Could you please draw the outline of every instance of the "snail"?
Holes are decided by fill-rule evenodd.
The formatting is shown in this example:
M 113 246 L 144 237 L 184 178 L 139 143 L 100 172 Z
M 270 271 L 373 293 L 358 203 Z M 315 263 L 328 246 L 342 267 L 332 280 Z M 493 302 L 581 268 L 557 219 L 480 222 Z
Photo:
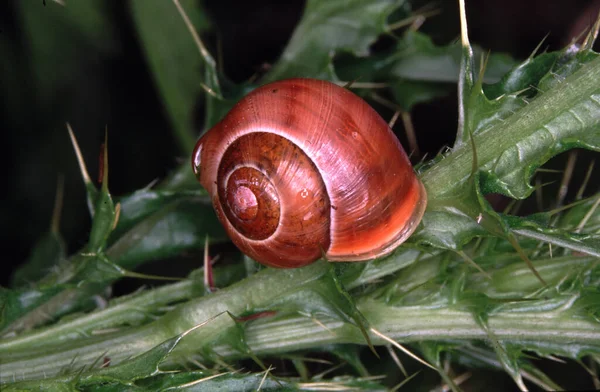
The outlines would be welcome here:
M 268 84 L 254 90 L 238 102 L 225 117 L 198 140 L 192 155 L 192 168 L 198 180 L 211 196 L 218 217 L 234 244 L 252 259 L 272 267 L 291 268 L 303 266 L 323 257 L 330 261 L 365 261 L 389 254 L 412 234 L 420 221 L 426 205 L 425 189 L 416 175 L 404 150 L 386 122 L 362 99 L 348 90 L 330 82 L 312 79 L 289 79 Z

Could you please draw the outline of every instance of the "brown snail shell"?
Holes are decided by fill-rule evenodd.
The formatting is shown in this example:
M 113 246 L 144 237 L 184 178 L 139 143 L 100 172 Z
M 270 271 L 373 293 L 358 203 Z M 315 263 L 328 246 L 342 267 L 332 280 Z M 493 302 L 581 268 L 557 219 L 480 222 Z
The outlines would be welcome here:
M 328 261 L 357 261 L 368 260 L 388 254 L 411 235 L 420 221 L 426 205 L 426 193 L 401 145 L 385 121 L 363 100 L 351 92 L 330 82 L 311 79 L 290 79 L 268 84 L 253 91 L 236 104 L 224 119 L 198 140 L 191 162 L 196 176 L 210 194 L 218 216 L 235 245 L 253 259 L 270 266 L 288 268 L 306 265 L 324 256 Z

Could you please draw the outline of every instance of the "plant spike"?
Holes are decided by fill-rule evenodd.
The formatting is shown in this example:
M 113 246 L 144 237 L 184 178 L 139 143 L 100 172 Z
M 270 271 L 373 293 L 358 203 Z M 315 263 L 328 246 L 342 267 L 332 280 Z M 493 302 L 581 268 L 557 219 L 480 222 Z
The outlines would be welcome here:
M 595 164 L 595 160 L 592 160 L 589 165 L 584 178 L 581 184 L 575 197 L 575 200 L 581 200 L 586 189 L 592 174 Z
M 223 99 L 219 83 L 215 69 L 216 69 L 216 64 L 214 59 L 204 45 L 185 10 L 181 5 L 179 0 L 172 0 L 182 18 L 192 37 L 197 47 L 200 54 L 207 65 L 205 72 L 207 78 L 206 85 L 202 86 L 210 95 L 218 99 Z
M 460 67 L 460 72 L 458 80 L 458 123 L 457 134 L 453 148 L 455 149 L 463 144 L 464 133 L 467 131 L 468 117 L 467 109 L 474 83 L 474 66 L 473 51 L 469 41 L 466 16 L 465 4 L 465 0 L 458 0 L 459 6 L 461 33 L 461 37 L 462 53 Z
M 461 250 L 455 252 L 465 261 L 470 265 L 476 269 L 488 279 L 492 279 L 490 274 L 488 273 L 484 270 L 463 251 Z
M 563 174 L 561 182 L 556 199 L 556 208 L 562 205 L 567 194 L 570 182 L 571 182 L 573 172 L 577 158 L 577 150 L 570 150 L 568 154 L 568 158 Z
M 418 356 L 407 349 L 394 340 L 390 338 L 373 327 L 370 327 L 370 331 L 377 336 L 382 339 L 386 341 L 395 347 L 402 351 L 410 357 L 414 359 L 424 365 L 436 371 L 439 371 L 437 369 L 426 361 L 422 359 Z
M 405 377 L 408 377 L 408 374 L 404 366 L 394 350 L 392 345 L 386 345 L 386 348 L 390 356 L 394 362 L 400 370 Z
M 402 387 L 420 373 L 421 371 L 419 370 L 407 377 L 402 381 L 390 389 L 390 392 L 395 392 L 399 391 Z
M 600 31 L 600 10 L 594 24 L 591 29 L 588 33 L 582 45 L 582 49 L 585 50 L 589 50 L 591 51 Z
M 67 121 L 66 125 L 76 156 L 79 165 L 80 171 L 87 193 L 87 199 L 88 209 L 92 217 L 94 216 L 95 212 L 95 202 L 98 192 L 90 177 L 78 143 L 70 124 Z
M 547 286 L 547 282 L 544 280 L 536 269 L 532 262 L 524 251 L 520 246 L 518 241 L 512 232 L 507 234 L 507 239 L 509 242 L 517 252 L 521 259 L 526 263 L 529 268 L 534 274 L 539 281 L 545 286 Z
M 576 233 L 580 233 L 581 231 L 585 226 L 588 221 L 596 210 L 600 204 L 600 195 L 598 195 L 596 200 L 579 224 L 575 230 Z
M 111 232 L 116 227 L 116 223 L 120 215 L 120 203 L 115 204 L 108 188 L 108 151 L 107 137 L 108 133 L 105 129 L 105 139 L 102 145 L 101 158 L 101 165 L 100 163 L 102 183 L 100 190 L 96 192 L 94 203 L 94 214 L 88 243 L 86 247 L 88 253 L 96 254 L 104 250 Z

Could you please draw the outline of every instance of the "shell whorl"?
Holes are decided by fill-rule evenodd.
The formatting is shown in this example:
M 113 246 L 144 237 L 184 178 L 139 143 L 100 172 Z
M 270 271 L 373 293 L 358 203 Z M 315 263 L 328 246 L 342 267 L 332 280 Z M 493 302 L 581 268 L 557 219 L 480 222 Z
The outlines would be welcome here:
M 199 180 L 212 196 L 216 211 L 235 244 L 252 258 L 272 266 L 293 267 L 307 264 L 324 255 L 331 261 L 350 261 L 371 259 L 388 253 L 411 234 L 420 220 L 426 203 L 425 192 L 400 144 L 382 118 L 364 101 L 350 92 L 329 82 L 306 79 L 293 79 L 269 84 L 254 91 L 240 101 L 224 119 L 199 140 L 193 158 L 194 169 Z

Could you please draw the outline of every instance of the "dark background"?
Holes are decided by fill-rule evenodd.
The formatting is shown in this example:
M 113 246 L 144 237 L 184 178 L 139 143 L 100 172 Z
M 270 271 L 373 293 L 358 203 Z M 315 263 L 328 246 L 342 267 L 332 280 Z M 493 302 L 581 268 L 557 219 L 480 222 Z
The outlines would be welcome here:
M 109 128 L 110 188 L 113 195 L 129 193 L 165 175 L 186 157 L 180 156 L 137 39 L 126 1 L 105 1 L 111 24 L 102 28 L 111 39 L 105 46 L 89 46 L 75 29 L 67 42 L 56 42 L 52 34 L 62 27 L 50 23 L 38 30 L 46 34 L 47 51 L 42 53 L 46 68 L 40 70 L 38 57 L 33 58 L 30 32 L 23 27 L 20 7 L 38 7 L 43 22 L 44 0 L 25 0 L 26 6 L 13 0 L 0 4 L 0 93 L 0 120 L 3 176 L 0 209 L 0 233 L 4 246 L 0 274 L 0 284 L 7 285 L 12 270 L 27 257 L 33 244 L 49 228 L 58 176 L 64 175 L 65 193 L 60 229 L 71 253 L 86 243 L 90 222 L 86 206 L 84 189 L 64 124 L 67 120 L 73 126 L 92 176 L 97 174 L 99 146 L 104 136 L 105 127 Z M 467 7 L 471 41 L 495 52 L 506 52 L 518 59 L 524 59 L 546 35 L 545 47 L 550 50 L 559 49 L 593 22 L 600 2 L 590 0 L 532 1 L 468 1 Z M 303 0 L 281 2 L 274 0 L 247 1 L 219 0 L 204 2 L 216 29 L 203 37 L 213 54 L 219 42 L 222 49 L 225 74 L 237 82 L 247 79 L 265 64 L 275 62 L 301 15 Z M 419 143 L 422 150 L 434 153 L 452 141 L 456 126 L 456 99 L 454 94 L 429 104 L 417 105 L 413 114 L 416 131 L 427 130 L 427 138 L 421 137 Z M 442 13 L 427 20 L 421 30 L 431 35 L 439 45 L 456 40 L 459 33 L 456 1 L 442 1 L 435 5 Z M 62 51 L 66 48 L 77 50 L 77 67 L 63 68 Z M 414 8 L 430 3 L 419 0 Z M 199 114 L 198 133 L 202 129 Z

